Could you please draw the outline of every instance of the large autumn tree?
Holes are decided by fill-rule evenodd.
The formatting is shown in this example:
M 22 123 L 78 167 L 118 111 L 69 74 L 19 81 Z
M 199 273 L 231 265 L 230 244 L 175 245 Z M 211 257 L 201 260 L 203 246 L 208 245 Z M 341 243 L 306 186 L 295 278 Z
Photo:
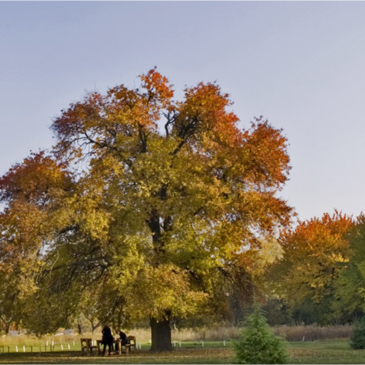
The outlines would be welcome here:
M 71 300 L 70 308 L 86 301 L 92 292 L 105 307 L 98 305 L 99 319 L 120 325 L 149 317 L 152 333 L 152 351 L 171 350 L 171 336 L 170 321 L 173 316 L 183 317 L 197 311 L 222 293 L 223 283 L 243 272 L 249 273 L 261 268 L 269 257 L 268 252 L 279 252 L 272 247 L 279 244 L 271 239 L 280 227 L 286 226 L 290 219 L 291 209 L 277 194 L 287 180 L 289 168 L 286 140 L 281 131 L 272 127 L 268 122 L 258 118 L 248 129 L 239 129 L 237 116 L 231 110 L 232 103 L 215 83 L 201 83 L 185 90 L 184 100 L 178 101 L 173 100 L 173 90 L 167 79 L 154 69 L 140 76 L 142 86 L 138 89 L 130 89 L 122 85 L 109 89 L 106 95 L 95 93 L 88 94 L 82 101 L 71 104 L 53 123 L 52 127 L 57 141 L 54 151 L 58 163 L 66 167 L 73 183 L 61 194 L 58 190 L 47 192 L 59 202 L 47 209 L 47 233 L 51 237 L 44 241 L 46 255 L 42 257 L 42 273 L 36 279 L 44 283 L 37 296 L 45 302 L 48 298 L 40 292 L 47 286 L 53 295 L 63 295 L 64 300 Z

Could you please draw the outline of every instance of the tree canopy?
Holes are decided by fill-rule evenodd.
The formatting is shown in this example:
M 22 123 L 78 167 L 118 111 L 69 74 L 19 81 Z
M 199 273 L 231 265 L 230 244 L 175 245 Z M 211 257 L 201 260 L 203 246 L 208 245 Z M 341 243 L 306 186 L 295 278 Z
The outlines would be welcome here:
M 106 309 L 100 311 L 103 320 L 119 325 L 150 317 L 152 332 L 152 349 L 158 351 L 171 349 L 170 319 L 174 316 L 184 317 L 215 298 L 218 290 L 230 286 L 239 270 L 249 273 L 259 269 L 271 257 L 264 252 L 278 252 L 279 243 L 272 239 L 279 229 L 289 224 L 292 210 L 277 194 L 286 182 L 290 168 L 286 138 L 281 131 L 259 117 L 246 129 L 239 129 L 239 118 L 231 111 L 232 103 L 216 83 L 202 83 L 184 90 L 184 100 L 173 100 L 173 89 L 166 77 L 153 69 L 140 76 L 141 88 L 130 89 L 123 85 L 109 89 L 105 95 L 90 93 L 81 101 L 72 104 L 53 121 L 52 128 L 57 141 L 51 155 L 41 152 L 14 166 L 0 181 L 0 196 L 6 207 L 0 217 L 3 232 L 0 249 L 2 269 L 29 270 L 27 292 L 33 294 L 32 300 L 39 300 L 49 307 L 50 294 L 60 296 L 68 303 L 62 318 L 70 316 L 93 292 Z M 47 328 L 38 328 L 40 333 Z
M 335 293 L 338 286 L 338 280 L 340 272 L 348 262 L 350 257 L 350 251 L 348 235 L 354 225 L 353 218 L 336 211 L 333 215 L 326 213 L 320 218 L 315 218 L 299 223 L 296 227 L 283 230 L 279 239 L 284 250 L 283 260 L 274 264 L 271 270 L 267 270 L 267 278 L 277 297 L 284 298 L 294 311 L 299 308 L 308 314 L 302 313 L 301 321 L 308 322 L 302 317 L 310 314 L 309 321 L 325 324 L 330 323 L 336 316 L 336 306 Z
M 355 223 L 353 228 L 349 231 L 348 238 L 350 251 L 349 260 L 340 272 L 339 280 L 336 291 L 336 294 L 342 308 L 345 308 L 345 311 L 350 312 L 361 310 L 364 314 L 365 308 L 365 264 L 364 260 L 365 254 L 365 215 L 360 215 Z M 361 326 L 363 326 L 364 322 L 363 320 Z

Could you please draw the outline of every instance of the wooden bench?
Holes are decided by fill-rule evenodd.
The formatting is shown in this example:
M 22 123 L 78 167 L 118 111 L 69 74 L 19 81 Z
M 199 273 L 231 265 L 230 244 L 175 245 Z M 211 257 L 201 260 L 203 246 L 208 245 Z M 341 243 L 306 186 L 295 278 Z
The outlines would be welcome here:
M 81 338 L 80 340 L 81 344 L 81 348 L 82 354 L 87 353 L 91 354 L 95 349 L 95 353 L 98 348 L 98 346 L 93 346 L 92 343 L 92 339 L 90 338 Z
M 136 336 L 131 336 L 133 335 L 129 336 L 128 335 L 127 339 L 129 343 L 129 348 L 132 353 L 132 348 L 134 353 L 136 349 Z
M 123 351 L 123 347 L 125 349 L 125 353 L 128 354 L 130 352 L 135 352 L 136 348 L 136 336 L 127 336 L 127 339 L 128 343 L 121 346 Z

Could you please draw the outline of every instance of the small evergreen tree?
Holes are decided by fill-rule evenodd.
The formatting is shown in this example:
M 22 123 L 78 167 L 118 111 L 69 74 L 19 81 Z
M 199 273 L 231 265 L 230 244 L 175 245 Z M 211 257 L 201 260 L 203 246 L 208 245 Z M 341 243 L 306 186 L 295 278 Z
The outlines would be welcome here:
M 364 349 L 365 347 L 365 317 L 362 317 L 362 319 L 356 323 L 353 329 L 353 333 L 351 338 L 350 345 L 353 349 Z
M 285 341 L 282 338 L 275 336 L 273 331 L 268 324 L 263 311 L 259 304 L 254 304 L 253 313 L 248 316 L 245 321 L 245 327 L 242 331 L 239 341 L 234 342 L 234 346 L 236 354 L 236 362 L 240 363 L 263 364 L 282 364 L 287 362 L 288 358 Z

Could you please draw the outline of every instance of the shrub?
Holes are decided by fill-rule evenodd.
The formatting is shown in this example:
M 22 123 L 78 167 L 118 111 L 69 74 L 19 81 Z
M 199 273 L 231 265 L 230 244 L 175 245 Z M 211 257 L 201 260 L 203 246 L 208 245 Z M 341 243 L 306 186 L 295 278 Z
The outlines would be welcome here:
M 246 327 L 242 330 L 240 338 L 238 341 L 234 342 L 234 346 L 236 354 L 236 362 L 240 363 L 263 364 L 279 364 L 286 363 L 288 358 L 285 341 L 282 338 L 275 336 L 273 331 L 268 324 L 263 311 L 259 305 L 255 303 L 253 313 L 247 317 L 245 323 Z
M 360 321 L 356 323 L 353 329 L 353 333 L 351 337 L 350 346 L 354 349 L 364 349 L 365 347 L 365 317 L 363 317 Z

